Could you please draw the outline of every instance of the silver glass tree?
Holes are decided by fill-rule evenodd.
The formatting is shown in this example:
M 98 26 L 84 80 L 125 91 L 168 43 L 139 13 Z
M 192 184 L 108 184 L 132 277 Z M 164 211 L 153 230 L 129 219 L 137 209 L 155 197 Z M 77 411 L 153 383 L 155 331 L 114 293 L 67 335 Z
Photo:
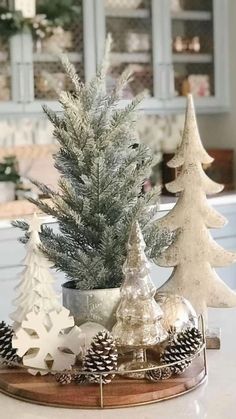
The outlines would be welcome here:
M 123 267 L 124 281 L 121 290 L 121 300 L 116 313 L 117 321 L 113 328 L 112 332 L 118 346 L 125 348 L 132 348 L 135 355 L 133 361 L 122 364 L 121 368 L 128 370 L 133 370 L 147 368 L 149 364 L 146 360 L 145 351 L 146 348 L 157 344 L 163 341 L 167 338 L 167 333 L 163 328 L 161 321 L 163 314 L 160 307 L 154 298 L 156 289 L 150 277 L 149 270 L 149 264 L 144 252 L 145 244 L 138 222 L 135 222 L 131 232 L 128 244 L 128 251 L 127 258 Z

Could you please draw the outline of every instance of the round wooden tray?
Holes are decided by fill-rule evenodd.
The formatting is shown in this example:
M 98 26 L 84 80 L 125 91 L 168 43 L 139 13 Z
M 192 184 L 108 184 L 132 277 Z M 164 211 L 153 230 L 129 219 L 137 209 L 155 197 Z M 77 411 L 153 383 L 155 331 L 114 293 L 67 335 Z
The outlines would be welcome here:
M 72 384 L 61 386 L 56 382 L 54 377 L 50 375 L 46 376 L 33 376 L 22 369 L 0 369 L 0 391 L 8 395 L 21 400 L 39 404 L 68 408 L 82 408 L 86 409 L 95 408 L 115 408 L 132 406 L 152 403 L 179 396 L 192 390 L 205 381 L 207 376 L 206 369 L 203 359 L 200 357 L 193 361 L 192 365 L 188 368 L 184 374 L 156 383 L 149 382 L 145 380 L 136 380 L 117 376 L 110 384 L 103 386 L 102 401 L 99 385 L 78 385 Z

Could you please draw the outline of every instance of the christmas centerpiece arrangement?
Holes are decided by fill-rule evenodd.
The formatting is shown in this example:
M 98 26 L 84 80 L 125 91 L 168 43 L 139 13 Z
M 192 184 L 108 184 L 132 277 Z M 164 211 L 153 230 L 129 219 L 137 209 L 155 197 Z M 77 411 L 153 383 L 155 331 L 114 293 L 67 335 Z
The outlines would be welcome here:
M 206 376 L 205 361 L 205 343 L 204 328 L 199 328 L 191 325 L 192 318 L 177 331 L 173 327 L 171 331 L 163 325 L 164 312 L 154 298 L 156 290 L 150 278 L 148 261 L 144 252 L 145 244 L 141 230 L 137 220 L 132 224 L 127 247 L 127 255 L 123 268 L 124 278 L 121 290 L 121 298 L 116 313 L 117 321 L 111 332 L 102 327 L 85 345 L 86 337 L 85 329 L 75 326 L 74 319 L 66 308 L 59 304 L 57 296 L 52 287 L 53 279 L 48 270 L 50 264 L 44 257 L 39 236 L 41 232 L 41 222 L 35 214 L 29 224 L 25 267 L 18 288 L 20 292 L 14 303 L 18 308 L 11 316 L 14 321 L 13 326 L 7 326 L 3 321 L 0 325 L 0 355 L 3 365 L 0 371 L 0 389 L 7 385 L 9 394 L 44 403 L 63 406 L 86 407 L 112 407 L 153 401 L 153 394 L 157 400 L 175 395 L 181 394 L 181 385 L 192 388 L 202 382 Z M 142 385 L 141 392 L 134 393 L 138 379 Z M 35 385 L 36 381 L 31 381 L 31 376 L 37 376 L 40 386 Z M 204 349 L 204 362 L 197 358 Z M 195 316 L 194 310 L 191 306 L 190 313 Z
M 169 185 L 171 190 L 180 192 L 179 200 L 173 210 L 161 220 L 157 220 L 159 188 L 147 190 L 143 187 L 155 162 L 149 149 L 140 143 L 135 130 L 135 111 L 143 96 L 138 96 L 122 110 L 117 106 L 123 88 L 129 80 L 130 74 L 125 70 L 110 95 L 106 90 L 106 76 L 110 43 L 108 39 L 104 61 L 97 74 L 90 82 L 83 84 L 79 79 L 73 66 L 63 57 L 64 67 L 74 86 L 74 92 L 62 92 L 59 99 L 63 111 L 59 114 L 43 107 L 54 128 L 54 135 L 60 146 L 55 158 L 55 164 L 60 174 L 58 191 L 34 182 L 50 199 L 31 200 L 40 210 L 56 219 L 56 228 L 43 224 L 36 214 L 29 221 L 17 221 L 12 224 L 26 232 L 22 240 L 26 247 L 25 266 L 16 289 L 17 295 L 13 302 L 16 310 L 11 314 L 12 326 L 0 322 L 0 354 L 3 365 L 0 370 L 0 389 L 16 396 L 39 403 L 73 407 L 116 407 L 148 403 L 183 394 L 203 382 L 207 375 L 204 321 L 207 306 L 231 306 L 236 304 L 235 294 L 224 285 L 210 267 L 234 261 L 235 256 L 216 245 L 208 233 L 207 227 L 220 227 L 225 220 L 208 205 L 205 194 L 219 191 L 220 187 L 207 178 L 202 169 L 202 164 L 210 161 L 200 141 L 191 95 L 188 100 L 183 141 L 172 162 L 175 167 L 181 167 L 179 176 L 173 184 Z M 157 261 L 164 266 L 174 266 L 174 273 L 161 290 L 156 290 L 150 274 L 149 260 Z M 64 273 L 68 281 L 63 285 L 63 300 L 61 304 L 54 288 L 52 267 Z

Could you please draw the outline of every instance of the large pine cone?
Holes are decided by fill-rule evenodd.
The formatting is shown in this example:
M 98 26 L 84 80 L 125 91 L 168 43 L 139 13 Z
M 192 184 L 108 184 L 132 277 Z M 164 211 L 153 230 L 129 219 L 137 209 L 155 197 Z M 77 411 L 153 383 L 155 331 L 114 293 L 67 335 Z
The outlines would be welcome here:
M 11 362 L 15 362 L 19 363 L 21 360 L 17 355 L 17 349 L 12 348 L 12 343 L 13 331 L 11 327 L 6 325 L 6 324 L 3 320 L 0 324 L 0 357 L 3 362 L 9 364 L 10 366 Z
M 200 331 L 196 328 L 189 328 L 184 331 L 179 333 L 175 335 L 172 342 L 167 346 L 161 356 L 161 363 L 169 363 L 177 361 L 182 361 L 170 367 L 174 374 L 180 374 L 184 372 L 190 365 L 192 361 L 185 358 L 192 356 L 197 352 L 201 345 L 202 341 L 202 335 Z
M 95 383 L 100 383 L 100 379 L 101 375 L 95 372 L 105 372 L 102 375 L 102 381 L 104 385 L 110 382 L 114 376 L 114 374 L 109 374 L 109 372 L 117 369 L 117 361 L 118 355 L 114 340 L 110 332 L 104 330 L 98 333 L 94 338 L 89 349 L 86 354 L 83 363 L 83 370 L 87 372 L 93 372 L 95 373 L 87 376 L 88 381 Z

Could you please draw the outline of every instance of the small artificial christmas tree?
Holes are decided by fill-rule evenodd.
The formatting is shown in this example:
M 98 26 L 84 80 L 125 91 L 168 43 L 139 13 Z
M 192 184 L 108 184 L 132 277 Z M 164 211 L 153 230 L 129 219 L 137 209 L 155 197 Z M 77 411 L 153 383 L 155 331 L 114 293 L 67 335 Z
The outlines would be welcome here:
M 127 69 L 121 76 L 110 95 L 106 90 L 106 76 L 110 46 L 110 38 L 108 38 L 104 62 L 97 74 L 89 83 L 83 84 L 79 79 L 73 66 L 64 57 L 62 62 L 74 88 L 74 92 L 64 92 L 60 93 L 61 115 L 44 106 L 44 110 L 54 127 L 54 136 L 60 144 L 60 148 L 55 157 L 55 165 L 60 173 L 59 188 L 57 192 L 44 185 L 36 183 L 43 193 L 51 197 L 51 205 L 41 200 L 33 201 L 44 213 L 54 216 L 59 224 L 59 235 L 47 226 L 43 227 L 41 237 L 45 253 L 58 269 L 65 273 L 67 278 L 73 281 L 76 288 L 85 289 L 120 287 L 122 279 L 122 266 L 126 257 L 126 246 L 131 226 L 137 218 L 140 222 L 147 246 L 147 253 L 150 258 L 158 255 L 170 239 L 169 234 L 159 234 L 156 222 L 150 222 L 158 209 L 157 202 L 160 188 L 155 188 L 147 193 L 141 193 L 144 180 L 150 177 L 152 167 L 155 163 L 151 150 L 140 143 L 134 126 L 136 109 L 144 95 L 137 97 L 123 109 L 118 109 L 117 105 L 122 92 L 130 77 Z M 27 224 L 15 221 L 14 226 L 27 229 Z
M 58 301 L 58 298 L 52 286 L 54 279 L 49 270 L 52 265 L 45 257 L 39 247 L 41 243 L 39 237 L 39 233 L 41 229 L 41 224 L 39 219 L 35 213 L 29 225 L 29 239 L 26 245 L 27 249 L 27 253 L 24 260 L 25 268 L 21 276 L 21 280 L 16 288 L 19 292 L 18 296 L 14 301 L 14 305 L 18 307 L 15 312 L 11 314 L 11 318 L 14 322 L 14 329 L 21 325 L 22 321 L 25 320 L 27 314 L 33 310 L 43 312 L 46 314 L 53 310 L 59 310 L 61 307 Z
M 160 307 L 154 298 L 156 289 L 150 278 L 149 271 L 148 261 L 144 253 L 145 245 L 141 231 L 138 222 L 135 222 L 130 235 L 128 246 L 128 252 L 126 261 L 123 268 L 124 277 L 124 281 L 121 288 L 121 300 L 116 313 L 117 321 L 113 328 L 112 332 L 118 346 L 136 348 L 137 350 L 136 354 L 138 359 L 128 364 L 128 367 L 133 369 L 140 368 L 144 365 L 143 349 L 147 347 L 155 345 L 163 341 L 167 338 L 167 333 L 163 328 L 161 322 L 163 313 Z
M 218 184 L 209 179 L 203 170 L 202 164 L 210 164 L 213 160 L 204 149 L 200 139 L 194 110 L 193 97 L 189 95 L 187 101 L 187 108 L 182 142 L 175 155 L 168 165 L 174 168 L 181 168 L 178 178 L 165 186 L 172 193 L 180 193 L 175 207 L 159 221 L 159 228 L 167 228 L 171 231 L 179 231 L 174 243 L 157 258 L 157 263 L 161 266 L 174 267 L 173 272 L 167 282 L 161 287 L 160 291 L 166 291 L 183 296 L 191 302 L 198 314 L 204 314 L 207 320 L 207 307 L 231 307 L 236 306 L 236 294 L 218 276 L 212 266 L 220 267 L 236 262 L 236 254 L 225 250 L 213 240 L 208 230 L 210 228 L 220 228 L 226 223 L 226 219 L 209 205 L 205 194 L 214 194 L 219 192 L 223 189 L 223 185 Z

